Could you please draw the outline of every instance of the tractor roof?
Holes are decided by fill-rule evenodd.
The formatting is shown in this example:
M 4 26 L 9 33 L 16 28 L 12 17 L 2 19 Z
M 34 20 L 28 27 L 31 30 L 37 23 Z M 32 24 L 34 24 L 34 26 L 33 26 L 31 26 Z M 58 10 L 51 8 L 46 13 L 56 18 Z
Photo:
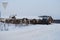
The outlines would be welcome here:
M 51 17 L 49 16 L 43 15 L 45 16 L 37 16 L 40 17 Z

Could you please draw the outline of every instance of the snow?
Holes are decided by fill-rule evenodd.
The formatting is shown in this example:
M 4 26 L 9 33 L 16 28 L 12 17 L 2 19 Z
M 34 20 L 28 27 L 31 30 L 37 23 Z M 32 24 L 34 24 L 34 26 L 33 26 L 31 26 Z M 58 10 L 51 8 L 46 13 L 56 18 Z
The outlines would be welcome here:
M 18 25 L 17 26 L 10 24 L 9 27 L 6 23 L 6 25 L 8 29 L 8 31 L 2 30 L 4 31 L 0 31 L 0 40 L 60 40 L 60 24 L 56 24 L 44 25 L 28 25 L 26 26 L 22 25 L 24 26 Z

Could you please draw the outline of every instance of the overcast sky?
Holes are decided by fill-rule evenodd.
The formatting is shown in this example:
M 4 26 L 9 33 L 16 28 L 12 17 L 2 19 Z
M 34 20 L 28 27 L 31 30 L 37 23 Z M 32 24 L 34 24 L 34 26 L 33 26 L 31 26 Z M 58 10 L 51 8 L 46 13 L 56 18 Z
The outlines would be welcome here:
M 49 15 L 55 18 L 60 18 L 60 0 L 0 0 L 0 8 L 2 17 L 9 17 L 7 16 L 17 14 L 17 16 L 38 16 L 45 15 Z M 4 10 L 3 5 L 2 7 L 2 3 L 3 1 L 7 1 L 8 3 L 6 10 Z M 5 12 L 6 11 L 6 14 Z

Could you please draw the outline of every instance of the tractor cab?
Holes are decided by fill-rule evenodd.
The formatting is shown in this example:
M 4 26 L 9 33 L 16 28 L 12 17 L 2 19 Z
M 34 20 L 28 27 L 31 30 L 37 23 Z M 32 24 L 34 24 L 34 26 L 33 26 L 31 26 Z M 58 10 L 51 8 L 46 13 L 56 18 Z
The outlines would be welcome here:
M 53 20 L 51 16 L 39 16 L 39 19 L 41 17 L 42 18 L 41 22 L 45 24 L 48 23 L 46 24 L 51 24 Z
M 38 16 L 43 19 L 41 20 L 48 20 L 49 18 L 49 16 Z

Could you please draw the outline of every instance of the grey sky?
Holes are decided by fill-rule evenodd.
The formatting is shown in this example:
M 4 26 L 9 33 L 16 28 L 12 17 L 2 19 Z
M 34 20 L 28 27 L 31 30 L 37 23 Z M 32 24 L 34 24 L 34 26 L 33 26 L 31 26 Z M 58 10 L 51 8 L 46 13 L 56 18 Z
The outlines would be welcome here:
M 60 18 L 60 0 L 6 0 L 8 2 L 8 5 L 6 9 L 6 14 L 4 14 L 4 10 L 2 6 L 2 4 L 0 8 L 1 9 L 2 16 L 6 16 L 6 17 L 13 14 L 17 14 L 17 16 L 40 16 L 40 15 L 49 15 L 55 18 Z M 4 1 L 4 0 L 1 1 L 1 0 L 0 0 L 0 5 L 2 3 L 2 1 Z M 7 16 L 6 15 L 7 15 Z

